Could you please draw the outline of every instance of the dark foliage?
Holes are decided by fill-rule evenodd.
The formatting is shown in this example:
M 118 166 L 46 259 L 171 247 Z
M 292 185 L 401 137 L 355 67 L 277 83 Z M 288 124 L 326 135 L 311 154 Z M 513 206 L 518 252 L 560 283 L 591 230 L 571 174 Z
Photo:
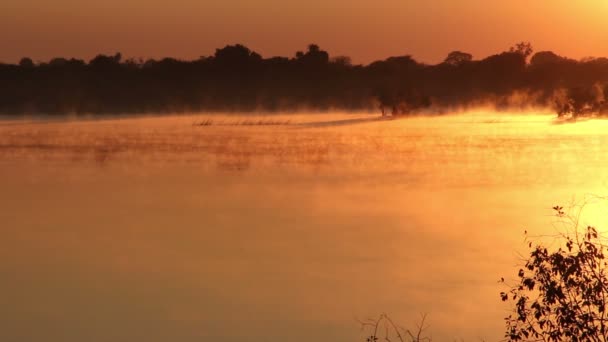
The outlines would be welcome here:
M 391 57 L 365 66 L 351 64 L 349 57 L 332 57 L 318 46 L 311 44 L 306 51 L 300 51 L 292 58 L 278 57 L 266 58 L 242 45 L 230 45 L 216 51 L 214 55 L 189 61 L 167 58 L 160 60 L 124 60 L 120 54 L 110 56 L 100 55 L 88 62 L 75 59 L 55 58 L 48 62 L 37 63 L 25 57 L 16 65 L 0 63 L 0 114 L 38 113 L 121 113 L 187 111 L 277 111 L 305 109 L 380 110 L 385 114 L 433 113 L 490 103 L 500 109 L 520 109 L 527 106 L 552 108 L 560 115 L 573 116 L 608 113 L 604 95 L 608 81 L 608 59 L 601 58 L 576 61 L 546 51 L 533 54 L 530 43 L 519 43 L 507 51 L 476 61 L 469 53 L 458 51 L 450 52 L 444 62 L 433 66 L 419 63 L 410 56 Z M 513 94 L 526 94 L 524 101 L 513 101 Z
M 431 338 L 425 335 L 425 331 L 429 327 L 426 323 L 426 314 L 422 315 L 421 318 L 420 323 L 416 325 L 416 330 L 412 330 L 404 328 L 398 325 L 386 314 L 382 314 L 376 319 L 368 319 L 364 321 L 360 321 L 361 327 L 366 333 L 366 342 L 390 341 L 405 342 L 432 342 Z
M 563 245 L 552 251 L 545 246 L 529 244 L 531 251 L 525 265 L 518 273 L 518 283 L 508 291 L 501 293 L 502 300 L 512 302 L 514 306 L 514 313 L 506 318 L 506 338 L 511 341 L 608 341 L 607 309 L 608 299 L 608 279 L 606 273 L 605 247 L 602 243 L 595 228 L 587 227 L 582 233 L 564 236 Z M 553 207 L 559 217 L 564 217 L 565 213 L 560 206 Z

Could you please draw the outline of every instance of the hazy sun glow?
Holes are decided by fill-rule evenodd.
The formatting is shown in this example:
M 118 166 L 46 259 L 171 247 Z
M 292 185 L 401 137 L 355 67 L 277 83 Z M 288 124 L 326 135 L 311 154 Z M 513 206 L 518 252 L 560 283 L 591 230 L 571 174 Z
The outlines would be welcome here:
M 608 235 L 608 111 L 608 59 L 583 58 L 608 56 L 608 0 L 292 0 L 0 0 L 0 341 L 184 341 L 370 341 L 356 320 L 386 312 L 399 324 L 410 328 L 422 312 L 430 313 L 433 340 L 498 340 L 504 336 L 506 308 L 500 301 L 500 277 L 512 275 L 528 234 L 544 240 L 589 225 Z M 566 272 L 579 275 L 570 265 Z
M 420 312 L 431 312 L 433 339 L 449 340 L 453 338 L 498 340 L 503 334 L 504 308 L 497 299 L 500 288 L 495 279 L 512 274 L 516 252 L 523 248 L 523 230 L 532 235 L 555 235 L 561 227 L 550 209 L 552 205 L 579 206 L 588 201 L 580 224 L 592 224 L 604 231 L 606 202 L 590 196 L 606 194 L 605 146 L 608 142 L 608 120 L 558 124 L 553 114 L 499 113 L 481 110 L 453 115 L 384 120 L 373 114 L 229 115 L 190 115 L 125 119 L 56 121 L 18 120 L 0 122 L 0 189 L 0 220 L 5 228 L 0 244 L 0 265 L 6 277 L 0 284 L 0 293 L 8 294 L 6 305 L 17 310 L 0 310 L 1 332 L 11 340 L 39 340 L 62 333 L 61 341 L 110 340 L 119 335 L 152 341 L 200 341 L 201 335 L 217 340 L 271 340 L 310 341 L 333 335 L 334 340 L 362 341 L 355 317 L 366 317 L 377 312 L 389 312 L 398 322 L 415 322 Z M 247 122 L 282 123 L 278 125 L 251 125 Z M 20 328 L 37 321 L 36 330 Z

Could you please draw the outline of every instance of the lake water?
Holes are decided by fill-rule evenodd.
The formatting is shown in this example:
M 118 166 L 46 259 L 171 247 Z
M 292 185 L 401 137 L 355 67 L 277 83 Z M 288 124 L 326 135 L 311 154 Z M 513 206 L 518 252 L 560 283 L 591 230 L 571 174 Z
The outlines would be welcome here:
M 358 320 L 386 313 L 403 326 L 414 327 L 422 313 L 428 313 L 429 333 L 435 341 L 461 339 L 468 341 L 501 339 L 508 308 L 498 297 L 504 288 L 497 280 L 515 276 L 525 250 L 524 229 L 532 235 L 553 234 L 560 229 L 550 209 L 554 204 L 571 205 L 606 193 L 608 174 L 608 121 L 596 120 L 559 124 L 551 114 L 496 114 L 483 111 L 437 117 L 382 120 L 367 114 L 305 114 L 272 116 L 196 115 L 95 120 L 1 119 L 0 125 L 0 339 L 4 341 L 365 341 Z M 605 221 L 603 200 L 591 200 L 582 219 L 603 229 Z

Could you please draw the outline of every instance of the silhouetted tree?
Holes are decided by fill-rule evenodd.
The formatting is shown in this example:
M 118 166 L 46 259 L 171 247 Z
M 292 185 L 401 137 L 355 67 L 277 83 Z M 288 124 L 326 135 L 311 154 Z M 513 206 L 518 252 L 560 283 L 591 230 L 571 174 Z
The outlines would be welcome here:
M 323 65 L 329 63 L 329 54 L 325 51 L 321 50 L 319 46 L 315 44 L 311 44 L 308 46 L 308 50 L 305 54 L 296 55 L 299 60 L 304 63 L 311 65 Z
M 551 51 L 541 51 L 533 55 L 530 61 L 531 66 L 536 67 L 551 65 L 555 65 L 564 61 L 565 59 Z
M 605 247 L 596 229 L 589 226 L 581 234 L 577 233 L 575 225 L 574 235 L 563 235 L 563 245 L 552 249 L 541 244 L 535 245 L 529 243 L 531 251 L 525 265 L 518 273 L 518 282 L 508 291 L 501 293 L 502 300 L 514 303 L 514 313 L 506 318 L 506 338 L 511 341 L 608 341 L 608 319 L 607 315 L 608 295 L 608 279 L 606 272 L 608 265 L 605 258 Z M 557 206 L 553 208 L 558 216 L 562 218 L 566 215 L 562 207 Z
M 346 67 L 348 67 L 352 66 L 352 61 L 350 57 L 346 56 L 336 56 L 338 57 L 333 57 L 330 61 L 335 64 Z
M 56 67 L 63 67 L 67 65 L 68 61 L 66 58 L 60 57 L 50 59 L 49 66 Z
M 240 44 L 234 45 L 228 45 L 221 49 L 217 49 L 214 56 L 216 62 L 231 65 L 236 65 L 242 63 L 247 63 L 253 61 L 261 61 L 261 56 L 255 52 L 251 51 L 250 49 Z
M 27 57 L 25 57 L 21 59 L 19 63 L 19 66 L 23 68 L 33 68 L 35 65 L 32 59 Z
M 471 54 L 459 51 L 453 51 L 448 54 L 448 55 L 444 61 L 445 64 L 457 66 L 462 64 L 464 63 L 471 62 L 473 57 Z
M 514 46 L 510 48 L 510 52 L 512 52 L 520 54 L 526 58 L 532 54 L 533 52 L 533 48 L 530 42 L 522 42 L 518 43 Z
M 118 66 L 122 58 L 122 57 L 121 53 L 117 53 L 113 56 L 102 55 L 98 55 L 89 62 L 90 66 L 96 68 L 94 67 L 100 68 L 113 67 Z
M 398 115 L 428 111 L 443 112 L 455 107 L 461 108 L 482 103 L 494 103 L 498 109 L 512 108 L 510 99 L 514 93 L 531 93 L 525 105 L 551 107 L 561 116 L 606 115 L 608 110 L 603 94 L 608 84 L 608 58 L 595 58 L 578 61 L 559 56 L 547 50 L 531 56 L 530 64 L 525 63 L 532 52 L 530 43 L 519 43 L 509 50 L 476 61 L 466 52 L 452 51 L 443 62 L 436 65 L 423 64 L 408 55 L 394 56 L 365 65 L 353 65 L 347 56 L 332 57 L 316 44 L 310 44 L 305 51 L 298 51 L 293 58 L 279 57 L 265 58 L 241 44 L 229 45 L 216 50 L 214 55 L 187 61 L 172 58 L 122 61 L 122 55 L 98 55 L 87 63 L 78 59 L 58 58 L 36 64 L 26 57 L 18 65 L 0 64 L 0 113 L 124 113 L 177 111 L 262 110 L 295 110 L 305 108 L 321 110 L 336 108 L 347 110 L 377 110 Z

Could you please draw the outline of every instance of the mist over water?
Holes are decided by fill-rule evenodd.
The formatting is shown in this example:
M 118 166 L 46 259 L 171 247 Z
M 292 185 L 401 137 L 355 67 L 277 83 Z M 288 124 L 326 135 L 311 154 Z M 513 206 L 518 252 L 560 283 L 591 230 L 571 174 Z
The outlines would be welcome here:
M 368 114 L 327 114 L 250 116 L 228 115 L 189 115 L 124 119 L 46 121 L 34 120 L 0 120 L 0 303 L 0 336 L 3 341 L 171 341 L 260 341 L 365 340 L 357 320 L 385 312 L 404 326 L 414 326 L 421 313 L 427 313 L 433 340 L 500 340 L 507 309 L 500 300 L 498 279 L 515 275 L 520 260 L 517 253 L 524 250 L 524 229 L 534 235 L 552 234 L 557 229 L 550 208 L 606 193 L 608 121 L 599 120 L 559 123 L 551 115 L 474 112 L 456 115 L 383 120 Z M 605 206 L 592 204 L 583 219 L 603 230 Z

